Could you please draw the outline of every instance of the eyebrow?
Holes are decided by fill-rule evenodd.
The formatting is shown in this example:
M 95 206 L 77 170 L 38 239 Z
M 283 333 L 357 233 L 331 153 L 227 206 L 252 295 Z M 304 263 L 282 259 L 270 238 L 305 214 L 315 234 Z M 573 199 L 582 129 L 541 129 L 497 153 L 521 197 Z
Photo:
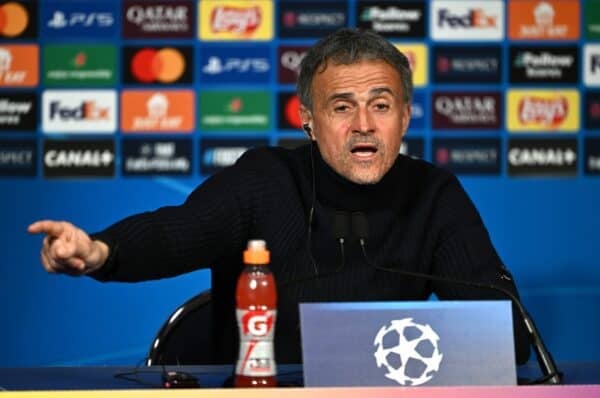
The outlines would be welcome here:
M 327 101 L 328 103 L 334 101 L 338 99 L 344 99 L 342 100 L 352 99 L 354 96 L 354 94 L 349 92 L 343 92 L 341 93 L 335 93 L 328 97 Z M 378 87 L 370 90 L 369 93 L 370 97 L 378 96 L 384 93 L 387 93 L 394 97 L 396 97 L 392 90 L 386 87 Z

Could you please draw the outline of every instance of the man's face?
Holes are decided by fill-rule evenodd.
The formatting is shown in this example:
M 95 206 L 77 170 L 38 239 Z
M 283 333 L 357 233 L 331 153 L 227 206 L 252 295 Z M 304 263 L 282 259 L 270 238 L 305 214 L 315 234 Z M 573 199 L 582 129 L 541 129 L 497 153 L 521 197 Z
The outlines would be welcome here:
M 399 153 L 401 142 L 409 123 L 410 113 L 410 105 L 403 101 L 403 92 L 399 73 L 391 66 L 384 61 L 372 60 L 365 60 L 349 65 L 328 64 L 324 71 L 315 73 L 312 83 L 312 91 L 313 107 L 312 111 L 301 107 L 302 122 L 311 126 L 313 138 L 317 143 L 323 159 L 339 174 L 351 181 L 361 184 L 374 184 L 381 180 L 393 164 Z

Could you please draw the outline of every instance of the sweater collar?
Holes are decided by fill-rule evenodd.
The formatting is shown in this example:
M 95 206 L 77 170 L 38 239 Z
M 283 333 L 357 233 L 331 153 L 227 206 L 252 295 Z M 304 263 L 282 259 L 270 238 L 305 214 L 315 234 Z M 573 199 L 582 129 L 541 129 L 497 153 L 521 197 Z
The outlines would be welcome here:
M 392 205 L 400 182 L 401 162 L 402 156 L 398 157 L 390 169 L 378 183 L 374 184 L 358 184 L 351 181 L 340 175 L 324 161 L 315 143 L 313 150 L 314 155 L 316 195 L 317 200 L 326 207 L 346 211 L 362 211 L 388 208 Z

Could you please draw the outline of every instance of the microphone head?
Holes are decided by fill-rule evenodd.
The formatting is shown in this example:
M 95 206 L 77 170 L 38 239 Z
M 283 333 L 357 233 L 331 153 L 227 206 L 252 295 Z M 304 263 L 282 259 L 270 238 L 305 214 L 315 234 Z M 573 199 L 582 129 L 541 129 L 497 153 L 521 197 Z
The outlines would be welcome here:
M 361 212 L 353 212 L 351 218 L 352 230 L 354 233 L 354 235 L 360 239 L 368 239 L 369 233 L 368 220 L 366 214 Z
M 351 222 L 349 213 L 344 211 L 335 211 L 332 218 L 332 229 L 333 237 L 337 240 L 344 238 L 344 239 L 348 237 L 350 233 L 350 226 Z

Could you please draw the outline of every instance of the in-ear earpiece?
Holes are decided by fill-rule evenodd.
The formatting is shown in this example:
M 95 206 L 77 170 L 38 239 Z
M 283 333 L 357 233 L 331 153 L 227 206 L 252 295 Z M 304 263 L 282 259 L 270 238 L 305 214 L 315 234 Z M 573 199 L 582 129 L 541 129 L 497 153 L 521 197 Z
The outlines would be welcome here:
M 312 139 L 312 130 L 309 125 L 310 124 L 307 123 L 303 124 L 303 130 L 306 132 L 310 139 L 311 137 Z

